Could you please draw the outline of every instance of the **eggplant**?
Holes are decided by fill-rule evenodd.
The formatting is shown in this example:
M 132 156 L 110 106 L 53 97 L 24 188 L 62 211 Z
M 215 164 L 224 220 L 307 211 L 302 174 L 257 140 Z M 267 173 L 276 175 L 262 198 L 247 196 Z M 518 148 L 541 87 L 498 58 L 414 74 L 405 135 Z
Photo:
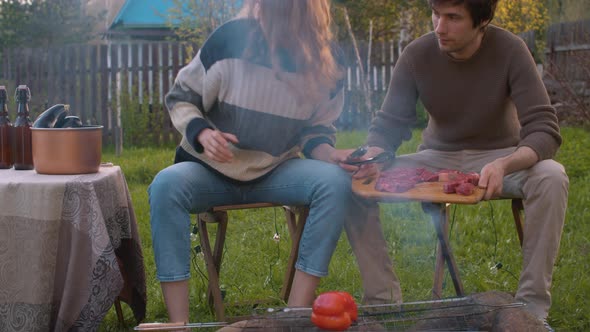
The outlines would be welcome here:
M 62 122 L 57 124 L 56 124 L 55 128 L 78 128 L 83 126 L 83 124 L 81 120 L 78 116 L 66 116 Z
M 57 124 L 64 121 L 69 111 L 69 105 L 57 104 L 52 106 L 39 115 L 36 119 L 33 124 L 33 128 L 50 128 L 57 127 Z

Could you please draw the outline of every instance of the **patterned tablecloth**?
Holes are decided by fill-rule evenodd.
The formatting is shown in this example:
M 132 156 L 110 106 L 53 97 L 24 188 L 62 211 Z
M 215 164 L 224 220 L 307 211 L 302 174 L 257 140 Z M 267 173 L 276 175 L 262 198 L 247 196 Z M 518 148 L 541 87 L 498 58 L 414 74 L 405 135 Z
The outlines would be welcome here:
M 0 331 L 95 331 L 118 296 L 130 305 L 138 322 L 145 317 L 146 299 L 145 270 L 135 216 L 124 176 L 119 166 L 100 167 L 99 173 L 82 175 L 42 175 L 32 171 L 0 170 Z

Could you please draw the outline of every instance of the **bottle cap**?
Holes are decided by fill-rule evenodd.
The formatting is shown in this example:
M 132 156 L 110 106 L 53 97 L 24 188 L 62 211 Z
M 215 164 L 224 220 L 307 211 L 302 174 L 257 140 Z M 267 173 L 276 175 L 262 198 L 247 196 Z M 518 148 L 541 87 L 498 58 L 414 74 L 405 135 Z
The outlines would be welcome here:
M 16 90 L 15 95 L 15 99 L 18 101 L 29 101 L 31 98 L 31 96 L 29 88 L 25 85 L 19 85 Z

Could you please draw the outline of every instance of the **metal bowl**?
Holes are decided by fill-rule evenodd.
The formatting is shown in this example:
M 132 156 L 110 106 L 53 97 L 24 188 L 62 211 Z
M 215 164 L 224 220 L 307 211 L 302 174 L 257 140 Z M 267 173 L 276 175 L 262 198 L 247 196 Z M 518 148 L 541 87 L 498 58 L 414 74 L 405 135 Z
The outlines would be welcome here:
M 81 174 L 94 173 L 98 172 L 101 163 L 102 147 L 102 130 L 103 126 L 85 126 L 77 128 L 31 128 L 32 132 L 32 151 L 34 167 L 37 173 L 44 174 Z

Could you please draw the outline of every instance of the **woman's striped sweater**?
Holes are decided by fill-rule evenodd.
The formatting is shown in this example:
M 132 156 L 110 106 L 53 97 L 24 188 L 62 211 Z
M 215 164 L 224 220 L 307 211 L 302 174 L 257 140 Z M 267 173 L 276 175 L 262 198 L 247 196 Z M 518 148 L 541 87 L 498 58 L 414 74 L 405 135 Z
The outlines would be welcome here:
M 174 162 L 187 161 L 196 161 L 225 176 L 238 181 L 250 181 L 264 176 L 285 160 L 299 157 L 302 151 L 308 158 L 315 147 L 322 143 L 335 144 L 335 130 L 333 123 L 340 115 L 344 100 L 342 84 L 334 91 L 327 92 L 320 102 L 313 105 L 302 101 L 287 80 L 299 81 L 303 76 L 297 73 L 292 59 L 284 51 L 280 57 L 283 70 L 280 80 L 271 65 L 267 43 L 259 43 L 254 50 L 249 41 L 262 34 L 260 27 L 256 21 L 251 19 L 238 19 L 227 22 L 220 27 L 209 37 L 193 60 L 179 72 L 174 84 L 165 100 L 173 124 L 183 136 Z M 237 136 L 239 143 L 231 146 L 234 157 L 233 163 L 219 163 L 206 157 L 197 139 L 199 133 L 206 128 L 215 128 Z

